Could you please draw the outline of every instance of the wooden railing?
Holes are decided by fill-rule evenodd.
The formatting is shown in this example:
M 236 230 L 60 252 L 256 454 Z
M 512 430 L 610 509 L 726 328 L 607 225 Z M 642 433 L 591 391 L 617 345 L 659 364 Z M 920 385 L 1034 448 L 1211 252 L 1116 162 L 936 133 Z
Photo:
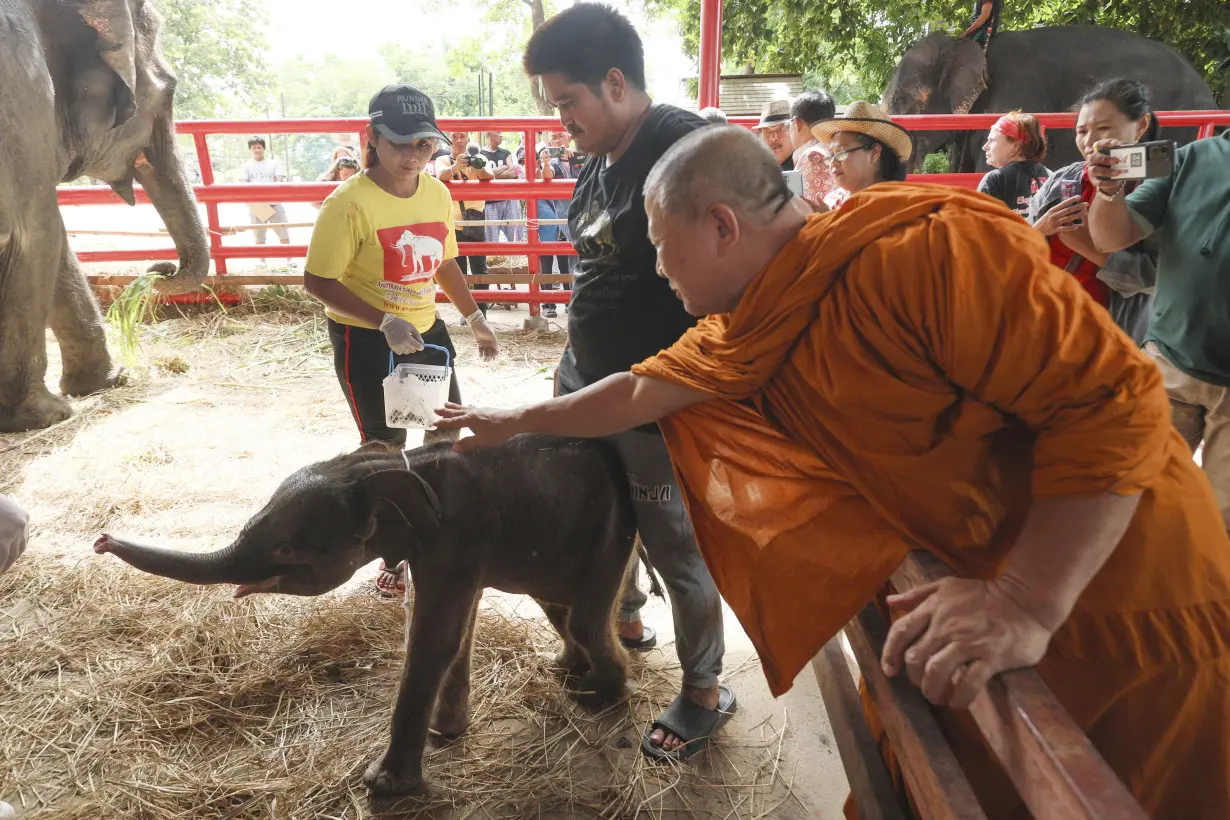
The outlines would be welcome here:
M 1032 668 L 996 675 L 970 708 L 971 717 L 1033 816 L 1047 820 L 1147 820 L 1146 814 Z M 987 817 L 937 723 L 935 710 L 905 677 L 886 678 L 879 663 L 889 626 L 872 604 L 847 625 L 844 632 L 908 789 L 914 810 L 925 820 L 983 820 Z M 851 789 L 862 820 L 893 820 L 910 816 L 898 795 L 865 718 L 852 674 L 838 635 L 812 662 Z M 892 578 L 896 590 L 903 591 L 950 576 L 950 571 L 929 554 L 916 552 L 907 557 Z

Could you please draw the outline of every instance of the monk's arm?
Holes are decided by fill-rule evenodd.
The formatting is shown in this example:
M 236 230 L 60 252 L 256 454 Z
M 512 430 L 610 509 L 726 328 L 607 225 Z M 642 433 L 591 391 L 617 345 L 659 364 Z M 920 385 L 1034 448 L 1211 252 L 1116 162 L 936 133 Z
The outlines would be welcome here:
M 1140 499 L 1140 494 L 1125 495 L 1105 493 L 1091 496 L 1069 496 L 1037 500 L 1032 506 L 1022 531 L 1008 554 L 998 582 L 1008 596 L 1050 632 L 1054 632 L 1067 618 L 1082 592 L 1112 553 L 1128 528 Z
M 602 437 L 657 421 L 689 406 L 711 398 L 708 394 L 661 379 L 619 372 L 579 391 L 535 404 L 510 410 L 471 408 L 450 404 L 440 411 L 442 419 L 437 425 L 438 429 L 470 428 L 474 435 L 458 443 L 459 450 L 496 445 L 512 436 L 525 433 L 542 433 L 585 438 Z

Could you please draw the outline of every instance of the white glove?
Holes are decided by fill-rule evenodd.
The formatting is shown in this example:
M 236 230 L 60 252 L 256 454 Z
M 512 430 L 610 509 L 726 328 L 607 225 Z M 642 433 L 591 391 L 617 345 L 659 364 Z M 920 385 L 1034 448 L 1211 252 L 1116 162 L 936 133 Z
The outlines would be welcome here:
M 385 314 L 378 329 L 383 333 L 390 348 L 395 354 L 402 355 L 411 354 L 423 350 L 424 346 L 421 336 L 412 323 L 391 314 Z
M 472 329 L 480 357 L 484 361 L 490 361 L 498 358 L 499 350 L 497 340 L 494 332 L 480 309 L 465 318 L 466 324 Z
M 9 569 L 26 548 L 28 538 L 29 522 L 27 513 L 8 496 L 0 495 L 0 574 Z

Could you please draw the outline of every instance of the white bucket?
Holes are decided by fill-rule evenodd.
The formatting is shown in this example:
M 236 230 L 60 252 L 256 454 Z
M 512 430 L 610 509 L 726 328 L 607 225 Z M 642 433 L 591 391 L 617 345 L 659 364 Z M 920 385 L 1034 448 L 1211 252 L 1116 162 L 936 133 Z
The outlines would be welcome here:
M 386 425 L 394 428 L 431 429 L 439 418 L 435 411 L 447 402 L 451 371 L 447 349 L 434 345 L 424 345 L 429 348 L 445 352 L 446 362 L 444 366 L 407 363 L 394 364 L 390 353 L 390 372 L 383 382 Z

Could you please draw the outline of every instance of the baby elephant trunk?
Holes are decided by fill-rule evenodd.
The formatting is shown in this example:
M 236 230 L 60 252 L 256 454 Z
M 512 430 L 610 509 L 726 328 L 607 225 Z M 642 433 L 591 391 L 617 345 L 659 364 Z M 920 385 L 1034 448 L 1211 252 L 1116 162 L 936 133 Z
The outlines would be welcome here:
M 99 554 L 113 553 L 128 564 L 144 572 L 193 584 L 213 584 L 242 582 L 236 576 L 233 546 L 210 553 L 194 553 L 160 548 L 103 535 L 94 545 L 95 552 Z

